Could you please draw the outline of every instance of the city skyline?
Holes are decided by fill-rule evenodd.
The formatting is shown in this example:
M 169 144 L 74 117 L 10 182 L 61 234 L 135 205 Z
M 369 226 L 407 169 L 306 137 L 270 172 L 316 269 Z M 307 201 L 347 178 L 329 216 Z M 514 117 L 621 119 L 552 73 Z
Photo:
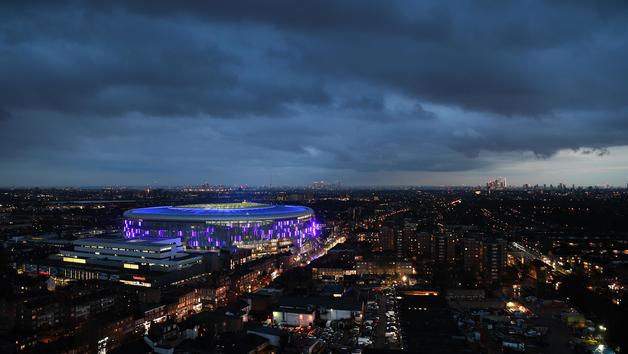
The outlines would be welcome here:
M 488 346 L 499 352 L 542 352 L 622 353 L 626 345 L 626 282 L 628 189 L 571 190 L 562 186 L 549 190 L 509 188 L 506 178 L 497 178 L 486 184 L 491 193 L 476 193 L 471 189 L 329 189 L 319 180 L 310 189 L 278 188 L 243 189 L 205 186 L 198 188 L 150 190 L 116 189 L 23 189 L 0 192 L 2 272 L 6 285 L 0 295 L 5 307 L 1 343 L 7 352 L 28 353 L 84 352 L 95 353 L 152 353 L 173 348 L 180 353 L 293 353 L 297 352 L 376 353 L 386 350 L 437 353 L 483 353 Z M 499 325 L 488 326 L 494 318 L 500 318 Z
M 590 3 L 533 1 L 527 4 L 494 4 L 425 2 L 420 4 L 367 2 L 360 7 L 344 0 L 303 4 L 281 1 L 265 4 L 241 2 L 230 4 L 193 2 L 186 7 L 167 2 L 43 3 L 25 1 L 4 5 L 0 23 L 0 186 L 186 185 L 195 184 L 303 185 L 315 180 L 341 181 L 346 186 L 385 185 L 483 185 L 492 176 L 506 176 L 512 185 L 532 184 L 608 185 L 625 187 L 628 177 L 627 72 L 628 12 L 623 2 Z
M 516 1 L 247 0 L 19 1 L 4 1 L 0 7 L 0 280 L 0 349 L 7 354 L 66 353 L 348 354 L 409 353 L 553 353 L 620 354 L 628 351 L 628 141 L 628 1 Z

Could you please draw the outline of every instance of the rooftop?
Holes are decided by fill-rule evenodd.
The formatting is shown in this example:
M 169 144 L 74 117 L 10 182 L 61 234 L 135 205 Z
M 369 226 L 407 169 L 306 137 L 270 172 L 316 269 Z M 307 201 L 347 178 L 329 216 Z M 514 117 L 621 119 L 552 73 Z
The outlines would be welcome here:
M 176 206 L 165 206 L 142 208 L 129 210 L 124 213 L 124 217 L 128 219 L 135 219 L 159 221 L 196 221 L 200 222 L 209 221 L 254 221 L 277 220 L 302 217 L 308 217 L 314 214 L 313 210 L 307 207 L 302 206 L 280 205 L 275 205 L 245 202 L 239 203 L 209 204 L 195 204 Z
M 148 246 L 161 247 L 173 244 L 180 244 L 180 238 L 137 238 L 133 239 L 115 238 L 87 238 L 85 239 L 75 240 L 74 244 L 78 246 L 83 245 L 120 245 L 131 246 L 129 245 L 138 246 Z
M 313 296 L 304 297 L 292 296 L 285 296 L 279 299 L 279 308 L 283 310 L 286 309 L 303 309 L 311 306 L 322 307 L 329 309 L 342 310 L 357 311 L 361 310 L 361 303 L 355 299 L 346 297 L 338 298 L 333 297 Z

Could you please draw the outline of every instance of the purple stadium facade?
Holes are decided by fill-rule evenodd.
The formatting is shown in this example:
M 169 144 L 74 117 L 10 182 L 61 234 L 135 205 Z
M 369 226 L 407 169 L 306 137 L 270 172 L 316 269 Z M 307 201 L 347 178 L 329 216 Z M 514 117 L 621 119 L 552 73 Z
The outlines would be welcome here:
M 275 205 L 243 202 L 241 203 L 205 204 L 153 207 L 128 210 L 124 214 L 124 235 L 126 239 L 141 238 L 165 238 L 180 237 L 186 248 L 212 249 L 237 247 L 271 251 L 278 251 L 293 247 L 300 248 L 302 244 L 317 235 L 313 209 L 301 206 Z

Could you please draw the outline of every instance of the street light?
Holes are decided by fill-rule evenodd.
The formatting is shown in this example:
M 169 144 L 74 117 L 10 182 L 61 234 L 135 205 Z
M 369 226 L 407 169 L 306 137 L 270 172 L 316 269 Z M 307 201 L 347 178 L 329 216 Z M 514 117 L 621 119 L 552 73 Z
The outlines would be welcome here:
M 600 331 L 605 331 L 608 329 L 604 326 L 602 325 L 598 325 L 600 326 L 598 327 Z

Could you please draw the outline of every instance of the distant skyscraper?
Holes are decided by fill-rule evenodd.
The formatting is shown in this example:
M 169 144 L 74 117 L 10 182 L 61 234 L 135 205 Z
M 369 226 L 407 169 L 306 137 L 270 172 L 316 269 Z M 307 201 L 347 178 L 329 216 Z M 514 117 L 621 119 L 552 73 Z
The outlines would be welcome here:
M 506 178 L 504 177 L 497 177 L 496 179 L 488 181 L 487 184 L 487 189 L 491 190 L 500 189 L 505 189 L 507 186 Z
M 341 183 L 340 181 L 334 182 L 332 183 L 321 180 L 322 181 L 315 181 L 313 182 L 308 186 L 312 189 L 320 190 L 329 189 L 337 189 L 341 187 Z

